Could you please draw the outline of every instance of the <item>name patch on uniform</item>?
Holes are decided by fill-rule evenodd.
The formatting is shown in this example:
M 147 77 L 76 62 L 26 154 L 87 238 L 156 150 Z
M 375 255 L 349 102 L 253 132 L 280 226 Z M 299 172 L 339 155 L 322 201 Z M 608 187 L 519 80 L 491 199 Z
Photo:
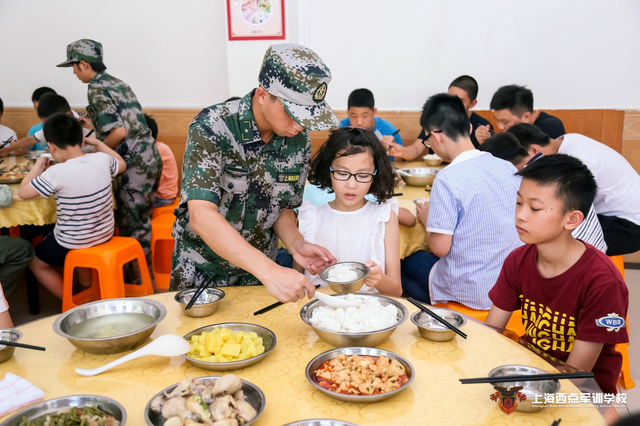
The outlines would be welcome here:
M 613 331 L 618 332 L 621 328 L 625 327 L 625 320 L 615 313 L 609 313 L 607 316 L 596 319 L 596 325 L 599 327 L 606 327 L 608 332 Z
M 279 173 L 278 178 L 278 182 L 287 182 L 285 183 L 298 182 L 300 179 L 300 174 L 288 173 Z

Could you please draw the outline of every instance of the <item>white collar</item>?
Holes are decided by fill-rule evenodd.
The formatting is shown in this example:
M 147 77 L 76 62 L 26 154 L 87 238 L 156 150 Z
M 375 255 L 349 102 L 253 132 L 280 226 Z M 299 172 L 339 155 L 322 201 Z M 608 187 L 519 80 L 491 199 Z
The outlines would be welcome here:
M 472 150 L 465 151 L 460 154 L 456 157 L 453 160 L 449 165 L 448 167 L 459 163 L 476 158 L 483 155 L 488 155 L 489 153 L 488 152 L 480 151 L 476 149 L 472 149 Z

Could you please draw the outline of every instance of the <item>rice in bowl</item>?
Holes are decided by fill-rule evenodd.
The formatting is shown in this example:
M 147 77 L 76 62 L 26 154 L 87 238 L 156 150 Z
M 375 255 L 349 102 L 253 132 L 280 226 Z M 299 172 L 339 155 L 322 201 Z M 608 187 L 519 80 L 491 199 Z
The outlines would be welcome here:
M 384 307 L 377 298 L 371 297 L 360 297 L 353 295 L 347 295 L 343 299 L 354 302 L 359 303 L 359 307 L 340 308 L 336 309 L 325 306 L 320 306 L 313 310 L 309 322 L 315 327 L 330 331 L 337 332 L 358 333 L 375 331 L 385 329 L 393 326 L 398 323 L 399 309 L 391 303 Z

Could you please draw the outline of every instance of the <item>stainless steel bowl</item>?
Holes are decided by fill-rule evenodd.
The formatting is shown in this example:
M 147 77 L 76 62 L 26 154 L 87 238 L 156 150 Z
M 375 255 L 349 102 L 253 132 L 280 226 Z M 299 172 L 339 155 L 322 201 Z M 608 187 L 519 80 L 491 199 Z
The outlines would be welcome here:
M 224 291 L 214 288 L 208 288 L 202 292 L 190 310 L 184 310 L 197 290 L 196 288 L 179 291 L 175 296 L 175 301 L 179 303 L 182 307 L 184 314 L 190 317 L 204 317 L 209 316 L 216 312 L 219 306 L 220 301 L 225 297 Z
M 339 420 L 329 419 L 311 419 L 307 420 L 303 420 L 290 423 L 283 426 L 358 426 L 356 424 Z
M 3 340 L 13 342 L 18 342 L 23 336 L 22 332 L 16 329 L 0 329 L 0 340 Z M 0 364 L 6 361 L 12 357 L 14 353 L 16 348 L 12 346 L 0 345 Z
M 29 420 L 33 420 L 39 417 L 49 414 L 56 413 L 61 410 L 76 407 L 94 406 L 114 416 L 115 419 L 119 421 L 121 426 L 125 426 L 127 419 L 126 409 L 118 402 L 110 398 L 97 395 L 73 395 L 44 401 L 21 410 L 3 422 L 2 426 L 19 426 L 22 422 L 23 416 Z
M 505 381 L 509 375 L 524 375 L 547 374 L 547 372 L 538 368 L 524 365 L 504 365 L 493 369 L 489 372 L 488 377 L 496 377 L 496 382 L 491 384 L 494 386 L 509 387 L 523 386 L 520 392 L 526 395 L 525 401 L 517 401 L 518 405 L 515 411 L 530 413 L 539 411 L 543 408 L 542 404 L 532 404 L 536 399 L 536 393 L 538 396 L 538 401 L 544 401 L 544 393 L 555 394 L 560 390 L 560 384 L 557 380 L 539 381 L 527 381 L 511 382 Z
M 328 284 L 329 286 L 335 293 L 342 294 L 354 293 L 358 291 L 362 288 L 364 279 L 369 275 L 370 269 L 360 262 L 339 262 L 326 268 L 320 273 L 320 278 Z M 345 267 L 356 272 L 358 277 L 355 281 L 341 282 L 334 282 L 328 281 L 329 272 L 337 267 Z
M 423 167 L 424 168 L 407 168 L 399 169 L 399 174 L 406 184 L 410 186 L 424 187 L 427 185 L 432 185 L 436 175 L 440 171 L 439 169 Z
M 426 339 L 439 342 L 450 341 L 456 336 L 456 333 L 440 323 L 440 322 L 422 311 L 418 311 L 411 315 L 411 320 L 418 328 L 420 335 Z M 429 309 L 457 328 L 463 327 L 467 322 L 465 317 L 458 312 L 448 309 L 431 307 Z M 421 319 L 430 321 L 433 325 L 426 326 L 419 324 Z
M 442 159 L 438 158 L 429 158 L 423 157 L 424 162 L 427 167 L 433 167 L 440 166 L 442 162 Z
M 216 328 L 226 328 L 234 332 L 240 331 L 247 332 L 254 332 L 263 339 L 263 344 L 266 350 L 261 354 L 245 360 L 225 362 L 210 362 L 198 360 L 190 357 L 186 354 L 182 356 L 191 363 L 205 370 L 222 371 L 236 370 L 248 367 L 260 361 L 275 347 L 277 340 L 276 335 L 270 330 L 264 327 L 258 325 L 246 323 L 221 323 L 202 327 L 192 331 L 183 337 L 189 342 L 193 335 L 198 335 L 205 331 L 211 331 Z
M 258 419 L 264 410 L 266 403 L 266 399 L 264 394 L 257 386 L 250 382 L 241 379 L 242 383 L 242 390 L 246 398 L 246 402 L 250 404 L 257 412 L 256 417 L 252 420 L 250 422 L 244 423 L 244 426 L 250 425 Z M 157 397 L 167 392 L 172 392 L 179 383 L 176 383 L 164 389 L 153 396 L 149 401 L 144 410 L 144 415 L 147 426 L 162 426 L 162 414 L 151 410 L 151 402 Z M 222 376 L 205 376 L 203 377 L 198 377 L 199 380 L 217 380 Z
M 307 380 L 319 390 L 329 396 L 345 402 L 368 403 L 381 401 L 392 397 L 409 387 L 414 378 L 414 370 L 412 364 L 405 358 L 393 352 L 374 348 L 352 347 L 346 347 L 327 351 L 317 356 L 308 363 L 305 371 Z M 347 355 L 351 355 L 355 354 L 373 356 L 385 356 L 392 360 L 398 361 L 406 370 L 408 379 L 407 383 L 398 389 L 386 393 L 374 395 L 349 395 L 335 392 L 322 388 L 314 379 L 314 372 L 320 368 L 323 363 L 342 354 Z
M 152 334 L 156 327 L 166 316 L 167 310 L 164 305 L 156 301 L 144 298 L 121 298 L 119 299 L 108 299 L 85 304 L 72 309 L 59 315 L 53 325 L 54 332 L 63 337 L 79 349 L 90 353 L 102 355 L 119 353 L 127 351 L 144 342 Z M 75 325 L 89 319 L 122 313 L 137 313 L 146 314 L 156 319 L 153 323 L 138 331 L 113 337 L 84 339 L 67 334 L 68 330 Z
M 310 321 L 313 311 L 320 306 L 326 306 L 325 304 L 316 299 L 303 306 L 300 313 L 301 318 L 306 324 L 310 325 L 316 334 L 324 341 L 336 347 L 357 346 L 373 347 L 381 344 L 389 338 L 396 328 L 403 324 L 409 315 L 408 310 L 403 304 L 396 300 L 379 294 L 359 293 L 356 297 L 369 297 L 378 299 L 382 306 L 386 306 L 391 304 L 397 307 L 399 311 L 399 315 L 398 322 L 394 325 L 384 329 L 368 332 L 362 332 L 352 333 L 331 331 L 314 326 Z M 345 298 L 347 295 L 337 295 L 332 297 Z

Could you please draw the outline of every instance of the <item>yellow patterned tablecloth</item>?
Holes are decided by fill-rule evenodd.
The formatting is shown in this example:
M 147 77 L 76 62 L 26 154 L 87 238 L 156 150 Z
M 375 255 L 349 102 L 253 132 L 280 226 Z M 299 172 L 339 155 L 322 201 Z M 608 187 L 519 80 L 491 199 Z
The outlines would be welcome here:
M 415 326 L 408 320 L 396 330 L 389 340 L 378 347 L 401 354 L 413 364 L 416 376 L 409 388 L 390 400 L 371 404 L 350 404 L 331 398 L 316 390 L 305 378 L 305 367 L 314 356 L 334 348 L 321 340 L 299 317 L 299 312 L 304 303 L 286 304 L 260 316 L 253 316 L 253 312 L 275 302 L 262 286 L 223 288 L 227 295 L 214 315 L 200 319 L 185 317 L 173 299 L 174 292 L 149 296 L 167 306 L 168 314 L 153 333 L 152 338 L 168 333 L 183 335 L 201 326 L 224 322 L 249 322 L 267 327 L 277 334 L 277 344 L 274 350 L 260 363 L 234 373 L 260 387 L 266 396 L 266 409 L 254 425 L 259 426 L 281 425 L 298 420 L 316 418 L 335 418 L 363 425 L 456 425 L 522 425 L 533 426 L 550 425 L 555 419 L 562 418 L 562 425 L 603 425 L 604 420 L 595 408 L 546 408 L 537 414 L 503 413 L 489 395 L 494 392 L 490 385 L 461 385 L 458 378 L 483 376 L 496 366 L 516 363 L 539 367 L 551 372 L 556 371 L 543 360 L 521 346 L 482 324 L 469 321 L 463 330 L 470 336 L 467 340 L 457 337 L 451 342 L 437 343 L 422 339 Z M 66 340 L 52 332 L 53 316 L 17 328 L 25 334 L 21 342 L 46 346 L 46 352 L 17 349 L 14 357 L 0 366 L 0 378 L 9 371 L 30 381 L 45 392 L 45 399 L 77 394 L 96 394 L 108 396 L 120 402 L 127 409 L 129 426 L 144 425 L 143 412 L 145 405 L 156 392 L 189 376 L 217 375 L 222 374 L 196 368 L 180 357 L 145 357 L 123 365 L 96 377 L 83 377 L 76 374 L 75 368 L 94 368 L 119 358 L 124 354 L 104 356 L 93 355 L 77 350 Z M 561 392 L 578 393 L 577 388 L 570 382 L 563 379 Z M 417 309 L 402 299 L 411 313 Z
M 6 228 L 24 225 L 35 225 L 40 226 L 50 224 L 56 223 L 56 203 L 53 197 L 45 198 L 41 197 L 31 200 L 26 201 L 21 199 L 18 195 L 20 184 L 9 184 L 13 199 L 12 205 L 8 208 L 0 209 L 0 228 Z

